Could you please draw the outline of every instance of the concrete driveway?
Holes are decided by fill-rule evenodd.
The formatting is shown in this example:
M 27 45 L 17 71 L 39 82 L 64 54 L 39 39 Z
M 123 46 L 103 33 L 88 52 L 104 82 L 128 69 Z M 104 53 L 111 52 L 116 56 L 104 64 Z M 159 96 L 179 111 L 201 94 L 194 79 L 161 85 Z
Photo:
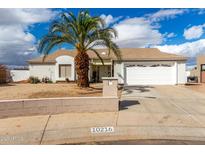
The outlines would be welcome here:
M 183 86 L 138 86 L 134 87 L 126 87 L 122 93 L 121 102 L 121 110 L 119 114 L 118 121 L 118 126 L 136 126 L 141 127 L 146 130 L 148 134 L 145 134 L 149 137 L 157 135 L 162 137 L 166 136 L 167 138 L 174 137 L 180 137 L 186 139 L 194 137 L 198 137 L 198 139 L 205 139 L 205 95 L 186 88 Z
M 136 111 L 136 113 L 153 113 L 158 114 L 162 113 L 173 114 L 188 114 L 192 116 L 201 115 L 201 116 L 205 115 L 205 94 L 199 93 L 192 90 L 188 89 L 183 86 L 137 86 L 135 87 L 125 87 L 122 93 L 121 100 L 121 111 L 126 110 L 129 112 Z

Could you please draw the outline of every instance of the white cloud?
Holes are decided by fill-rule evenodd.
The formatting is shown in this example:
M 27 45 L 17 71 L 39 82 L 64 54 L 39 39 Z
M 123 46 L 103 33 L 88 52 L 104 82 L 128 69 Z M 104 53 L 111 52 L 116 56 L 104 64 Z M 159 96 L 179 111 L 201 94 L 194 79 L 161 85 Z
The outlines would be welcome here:
M 203 15 L 205 13 L 205 9 L 203 8 L 199 8 L 201 9 L 197 9 L 199 15 Z
M 171 17 L 171 19 L 176 17 L 177 15 L 181 15 L 187 12 L 187 10 L 185 9 L 162 9 L 157 12 L 152 14 L 149 14 L 147 15 L 150 20 L 153 21 L 158 21 L 166 19 L 170 19 Z
M 153 46 L 155 47 L 161 50 L 161 51 L 171 53 L 178 54 L 190 57 L 194 57 L 200 54 L 205 54 L 205 39 L 200 39 L 202 40 L 199 40 L 191 42 L 187 42 L 182 44 L 176 45 L 167 45 L 157 46 Z
M 202 35 L 204 31 L 203 32 L 204 25 L 200 25 L 196 26 L 193 26 L 189 28 L 184 30 L 184 34 L 183 35 L 185 38 L 186 39 L 188 40 L 200 38 Z
M 116 22 L 122 18 L 122 16 L 116 17 L 111 16 L 113 15 L 107 15 L 103 14 L 100 16 L 103 20 L 104 18 L 104 20 L 107 26 L 108 25 L 109 25 Z
M 27 32 L 24 31 L 24 27 L 23 27 L 20 25 L 12 25 L 8 26 L 4 25 L 0 25 L 0 42 L 5 43 L 12 43 L 27 42 L 31 42 L 35 41 L 35 38 L 31 33 Z
M 173 33 L 168 33 L 167 36 L 167 38 L 171 38 L 176 37 L 176 34 L 172 32 Z
M 151 25 L 151 24 L 152 23 L 144 18 L 139 18 L 135 17 L 137 18 L 128 18 L 114 25 L 114 28 L 117 30 L 118 34 L 117 42 L 120 47 L 146 47 L 152 45 L 156 45 L 161 43 L 163 39 L 163 35 L 159 32 L 157 28 Z
M 36 39 L 34 35 L 29 32 L 29 26 L 32 26 L 32 24 L 47 22 L 57 14 L 53 11 L 49 9 L 0 9 L 0 63 L 7 64 L 20 65 L 25 64 L 27 60 L 37 53 L 32 51 L 36 51 L 35 45 Z
M 163 35 L 165 39 L 168 38 L 172 38 L 178 36 L 176 34 L 172 32 L 170 33 L 167 32 L 163 34 Z
M 53 11 L 49 9 L 15 9 L 16 8 L 11 9 L 1 8 L 0 11 L 0 25 L 3 25 L 24 24 L 22 25 L 27 24 L 25 25 L 32 24 L 42 22 L 46 22 L 56 15 L 57 12 Z
M 176 37 L 176 34 L 172 32 L 170 33 L 161 34 L 159 30 L 161 27 L 159 23 L 160 20 L 169 19 L 174 18 L 187 12 L 189 10 L 185 9 L 163 9 L 151 14 L 147 14 L 143 17 L 128 18 L 121 21 L 117 24 L 114 25 L 114 27 L 118 32 L 119 38 L 117 39 L 117 43 L 118 43 L 120 47 L 146 47 L 160 44 L 168 38 L 171 38 Z M 111 17 L 107 18 L 108 21 L 112 21 Z

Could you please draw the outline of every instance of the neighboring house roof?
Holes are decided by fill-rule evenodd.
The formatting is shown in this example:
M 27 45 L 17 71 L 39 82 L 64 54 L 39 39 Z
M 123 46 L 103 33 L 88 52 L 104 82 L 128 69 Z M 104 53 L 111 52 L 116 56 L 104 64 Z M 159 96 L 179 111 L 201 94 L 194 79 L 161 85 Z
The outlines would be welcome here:
M 162 52 L 159 49 L 155 48 L 122 48 L 121 51 L 121 56 L 123 61 L 140 61 L 159 60 L 187 60 L 187 58 L 183 56 L 179 55 Z M 59 50 L 55 52 L 46 56 L 43 62 L 43 57 L 36 58 L 28 61 L 30 64 L 35 63 L 56 63 L 56 61 L 55 59 L 60 56 L 67 55 L 73 57 L 75 57 L 77 53 L 77 51 L 75 50 Z M 97 51 L 101 56 L 104 59 L 108 59 L 117 60 L 117 59 L 111 51 L 111 53 L 108 57 L 108 50 L 106 49 L 97 49 Z M 98 58 L 94 52 L 90 51 L 88 51 L 88 56 L 89 54 L 90 59 L 98 59 Z

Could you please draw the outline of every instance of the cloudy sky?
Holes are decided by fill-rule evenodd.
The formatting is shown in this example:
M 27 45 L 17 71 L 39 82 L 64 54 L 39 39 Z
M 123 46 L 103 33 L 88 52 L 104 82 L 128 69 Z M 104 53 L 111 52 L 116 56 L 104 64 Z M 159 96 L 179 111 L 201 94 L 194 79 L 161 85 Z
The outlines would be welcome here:
M 194 59 L 197 55 L 205 53 L 205 9 L 89 9 L 91 14 L 100 16 L 105 20 L 107 25 L 115 28 L 118 32 L 119 37 L 115 40 L 120 47 L 133 48 L 138 47 L 142 48 L 145 47 L 155 47 L 165 52 L 174 53 L 184 55 L 190 57 L 187 65 L 192 65 L 195 63 Z M 11 65 L 25 65 L 27 60 L 40 55 L 36 52 L 37 43 L 48 31 L 49 24 L 63 11 L 71 11 L 76 14 L 80 9 L 0 9 L 0 63 Z M 63 46 L 64 48 L 73 48 L 70 46 Z M 54 49 L 61 48 L 61 46 Z

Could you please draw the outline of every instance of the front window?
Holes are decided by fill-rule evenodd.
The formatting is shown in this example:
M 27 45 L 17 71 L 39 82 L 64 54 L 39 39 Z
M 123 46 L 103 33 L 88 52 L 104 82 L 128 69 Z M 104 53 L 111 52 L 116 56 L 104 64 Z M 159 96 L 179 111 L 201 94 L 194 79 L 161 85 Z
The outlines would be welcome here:
M 66 65 L 68 64 L 64 65 L 59 65 L 59 77 L 62 78 L 67 78 L 71 77 L 71 65 Z

